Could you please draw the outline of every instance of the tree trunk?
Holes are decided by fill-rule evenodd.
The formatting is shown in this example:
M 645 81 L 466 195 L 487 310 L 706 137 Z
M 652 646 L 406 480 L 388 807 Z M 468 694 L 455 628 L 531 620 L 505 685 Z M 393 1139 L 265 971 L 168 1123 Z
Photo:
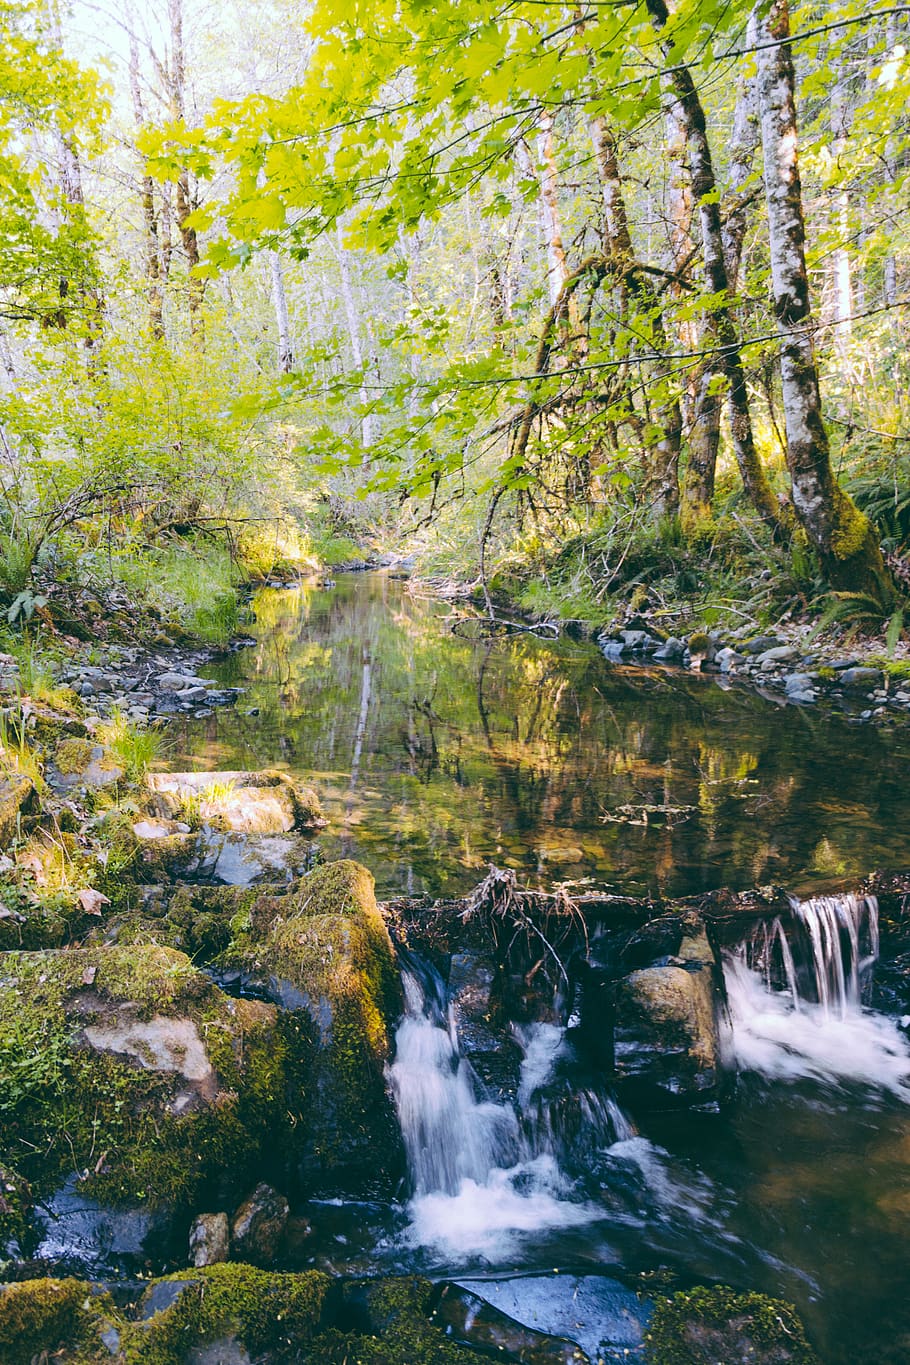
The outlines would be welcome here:
M 667 350 L 662 311 L 651 285 L 638 269 L 633 247 L 614 138 L 604 118 L 594 118 L 590 128 L 602 192 L 604 212 L 604 252 L 616 281 L 623 319 L 627 321 L 629 296 L 636 300 L 646 315 L 653 351 L 659 355 Z M 654 373 L 661 396 L 656 413 L 656 434 L 650 438 L 647 450 L 646 491 L 653 517 L 657 519 L 675 514 L 679 505 L 678 472 L 682 424 L 679 401 L 667 361 L 655 360 Z
M 294 367 L 294 355 L 290 332 L 289 315 L 282 263 L 280 255 L 271 249 L 268 253 L 273 304 L 275 311 L 278 336 L 278 366 L 281 373 L 290 374 Z
M 835 232 L 839 237 L 831 262 L 832 269 L 834 330 L 834 346 L 839 359 L 844 380 L 848 380 L 849 346 L 852 332 L 853 302 L 852 268 L 848 246 L 850 234 L 850 199 L 847 185 L 842 185 L 836 197 Z M 830 124 L 835 160 L 840 164 L 846 157 L 850 120 L 849 95 L 847 88 L 844 53 L 839 58 L 837 76 L 832 89 L 830 104 Z
M 176 220 L 188 267 L 188 296 L 191 334 L 204 346 L 204 326 L 201 312 L 204 294 L 204 282 L 195 272 L 200 263 L 197 235 L 195 229 L 188 221 L 195 206 L 191 189 L 189 171 L 185 167 L 178 175 L 175 188 Z M 168 0 L 168 13 L 172 48 L 169 81 L 172 114 L 175 120 L 186 120 L 186 82 L 182 0 Z
M 361 325 L 354 297 L 346 249 L 344 248 L 342 228 L 339 222 L 337 230 L 337 254 L 339 266 L 342 297 L 345 309 L 352 354 L 355 366 L 364 375 L 364 357 L 360 333 Z M 364 447 L 370 449 L 374 439 L 372 414 L 366 411 L 369 399 L 368 391 L 362 381 L 360 398 L 364 413 L 362 420 L 362 442 Z
M 759 142 L 756 83 L 753 74 L 742 79 L 734 112 L 728 197 L 722 231 L 722 243 L 730 296 L 737 293 L 744 240 L 751 196 L 746 188 Z M 723 369 L 715 362 L 707 361 L 699 373 L 692 425 L 689 435 L 687 464 L 682 491 L 683 516 L 685 521 L 696 522 L 709 517 L 713 500 L 720 438 L 721 401 L 720 391 Z M 747 32 L 747 45 L 754 46 L 754 23 L 751 19 Z M 737 416 L 731 411 L 731 427 Z
M 688 67 L 678 62 L 671 44 L 663 44 L 663 50 L 668 60 L 673 63 L 670 74 L 685 129 L 693 197 L 697 205 L 704 259 L 704 273 L 708 292 L 718 300 L 710 316 L 710 331 L 719 350 L 718 360 L 729 386 L 732 442 L 744 487 L 761 516 L 772 529 L 779 531 L 781 524 L 778 506 L 755 447 L 738 335 L 732 313 L 723 243 L 721 215 L 704 111 Z M 657 31 L 662 30 L 669 18 L 665 0 L 646 0 L 648 12 Z
M 781 340 L 781 371 L 788 460 L 795 511 L 820 560 L 825 575 L 835 588 L 867 593 L 884 606 L 893 599 L 893 587 L 884 564 L 875 529 L 839 486 L 832 470 L 827 434 L 824 424 L 812 336 L 812 320 L 805 255 L 805 234 L 798 156 L 794 74 L 789 41 L 788 0 L 773 0 L 758 7 L 758 75 L 774 306 Z
M 159 247 L 158 223 L 154 200 L 154 183 L 151 176 L 144 174 L 141 180 L 141 197 L 145 235 L 145 267 L 150 331 L 155 340 L 164 340 L 163 301 Z M 129 74 L 135 120 L 138 132 L 142 130 L 146 121 L 140 81 L 138 45 L 135 36 L 131 31 Z
M 541 211 L 548 264 L 547 285 L 551 307 L 555 305 L 569 275 L 569 270 L 562 238 L 562 229 L 558 195 L 558 177 L 553 146 L 553 119 L 549 113 L 544 113 L 540 120 L 540 130 L 537 140 L 537 148 L 541 197 Z

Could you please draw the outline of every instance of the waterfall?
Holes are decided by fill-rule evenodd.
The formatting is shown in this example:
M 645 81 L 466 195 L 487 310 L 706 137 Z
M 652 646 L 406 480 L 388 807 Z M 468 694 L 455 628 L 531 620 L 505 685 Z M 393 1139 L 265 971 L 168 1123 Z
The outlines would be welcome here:
M 785 924 L 781 917 L 762 923 L 741 953 L 748 967 L 762 974 L 767 990 L 785 987 L 797 1012 L 810 1003 L 820 1005 L 825 1013 L 842 1017 L 861 1003 L 862 990 L 879 955 L 879 918 L 877 898 L 847 893 L 806 899 L 790 898 L 791 919 Z
M 880 949 L 878 905 L 875 896 L 842 895 L 790 900 L 791 918 L 780 917 L 760 926 L 749 942 L 725 960 L 724 973 L 733 1026 L 734 1049 L 739 1068 L 786 1080 L 810 1079 L 831 1084 L 853 1083 L 870 1085 L 910 1100 L 910 1048 L 895 1020 L 863 1007 L 862 998 Z
M 513 1165 L 519 1155 L 518 1125 L 514 1110 L 478 1099 L 479 1083 L 468 1061 L 459 1055 L 454 1027 L 450 1019 L 442 1022 L 415 974 L 407 970 L 402 973 L 406 1010 L 396 1035 L 396 1059 L 388 1070 L 416 1196 L 438 1191 L 455 1195 L 464 1179 L 483 1181 L 493 1167 Z
M 583 1143 L 605 1148 L 632 1135 L 633 1129 L 613 1098 L 588 1085 L 573 1086 L 558 1070 L 565 1048 L 565 1030 L 548 1024 L 515 1031 L 525 1054 L 515 1104 L 491 1102 L 468 1060 L 460 1052 L 454 1020 L 444 1003 L 445 992 L 438 975 L 410 958 L 402 974 L 406 1010 L 397 1031 L 395 1057 L 387 1072 L 399 1117 L 412 1183 L 410 1240 L 458 1259 L 508 1254 L 516 1236 L 582 1224 L 597 1216 L 597 1211 L 579 1200 L 561 1162 Z

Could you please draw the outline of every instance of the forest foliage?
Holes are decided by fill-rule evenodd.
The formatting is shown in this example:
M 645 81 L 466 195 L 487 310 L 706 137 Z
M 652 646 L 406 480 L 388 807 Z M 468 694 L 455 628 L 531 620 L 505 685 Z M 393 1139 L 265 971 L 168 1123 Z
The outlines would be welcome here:
M 39 568 L 109 575 L 179 539 L 245 548 L 259 572 L 353 533 L 423 548 L 428 562 L 454 573 L 505 565 L 552 583 L 553 595 L 604 598 L 653 559 L 685 595 L 686 565 L 711 564 L 732 596 L 768 570 L 784 587 L 762 602 L 772 616 L 794 590 L 803 605 L 831 590 L 891 619 L 910 578 L 907 201 L 910 7 L 703 0 L 505 4 L 271 0 L 211 15 L 186 0 L 124 8 L 14 0 L 0 9 L 4 40 L 0 66 L 0 575 L 13 593 Z

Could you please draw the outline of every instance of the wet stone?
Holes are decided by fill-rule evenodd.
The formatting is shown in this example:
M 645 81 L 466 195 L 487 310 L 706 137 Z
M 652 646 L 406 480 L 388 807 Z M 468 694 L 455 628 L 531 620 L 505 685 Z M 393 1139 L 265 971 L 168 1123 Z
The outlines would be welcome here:
M 227 1214 L 222 1212 L 211 1214 L 200 1214 L 194 1221 L 190 1231 L 189 1242 L 190 1258 L 195 1266 L 201 1267 L 226 1261 L 229 1257 L 230 1243 L 230 1228 Z
M 561 1338 L 575 1344 L 584 1355 L 540 1356 L 540 1360 L 581 1359 L 634 1362 L 644 1359 L 644 1334 L 651 1315 L 651 1305 L 617 1280 L 605 1275 L 578 1275 L 561 1273 L 523 1276 L 499 1280 L 459 1280 L 459 1286 L 514 1321 L 552 1340 Z

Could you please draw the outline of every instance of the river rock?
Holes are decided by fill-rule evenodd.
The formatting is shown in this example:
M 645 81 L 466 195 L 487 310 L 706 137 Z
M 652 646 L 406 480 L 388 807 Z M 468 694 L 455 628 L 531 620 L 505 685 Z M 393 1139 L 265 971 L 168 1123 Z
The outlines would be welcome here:
M 287 1199 L 267 1184 L 261 1181 L 236 1212 L 231 1228 L 231 1243 L 238 1259 L 253 1264 L 270 1264 L 276 1261 L 289 1216 L 289 1205 Z
M 725 646 L 718 651 L 715 661 L 720 668 L 722 672 L 727 673 L 733 671 L 737 665 L 743 662 L 743 655 L 729 646 Z
M 507 1320 L 527 1325 L 556 1343 L 556 1349 L 568 1339 L 593 1361 L 620 1359 L 631 1363 L 643 1359 L 645 1331 L 651 1316 L 652 1306 L 648 1300 L 610 1276 L 601 1274 L 539 1273 L 492 1280 L 461 1279 L 457 1286 L 508 1316 Z
M 768 651 L 785 646 L 785 642 L 777 636 L 763 635 L 740 642 L 737 647 L 740 653 L 754 657 L 760 656 Z
M 527 1362 L 531 1365 L 585 1365 L 590 1359 L 576 1341 L 553 1336 L 534 1329 L 511 1317 L 468 1288 L 453 1284 L 446 1284 L 435 1305 L 434 1320 L 445 1331 L 446 1336 L 479 1350 L 485 1355 L 494 1355 L 506 1360 Z
M 201 1214 L 194 1221 L 190 1229 L 189 1242 L 190 1258 L 194 1266 L 199 1267 L 221 1263 L 228 1260 L 230 1248 L 230 1227 L 227 1213 L 221 1212 L 212 1214 Z
M 871 692 L 874 688 L 879 688 L 883 685 L 884 677 L 883 671 L 877 668 L 860 666 L 846 668 L 841 672 L 839 681 L 843 687 L 854 690 Z
M 187 813 L 195 814 L 211 826 L 240 833 L 257 834 L 285 833 L 295 829 L 319 827 L 325 823 L 317 796 L 312 789 L 300 786 L 287 774 L 274 770 L 258 772 L 239 771 L 158 773 L 148 775 L 148 782 L 160 814 L 171 816 Z
M 782 645 L 767 650 L 758 655 L 756 662 L 761 671 L 770 671 L 779 665 L 798 658 L 800 651 L 793 645 Z
M 161 1212 L 166 1221 L 189 1208 L 204 1183 L 244 1184 L 265 1135 L 284 1120 L 283 1071 L 285 1052 L 276 1042 L 276 1008 L 260 1001 L 228 999 L 180 951 L 148 944 L 3 955 L 0 988 L 0 1047 L 11 1064 L 16 1057 L 47 1059 L 21 1071 L 21 1101 L 8 1118 L 0 1146 L 16 1147 L 18 1165 L 47 1212 L 44 1242 L 63 1248 L 74 1245 L 73 1218 L 80 1226 L 78 1260 L 92 1264 L 116 1252 L 124 1230 L 111 1233 L 110 1209 L 147 1216 Z
M 719 970 L 704 925 L 696 914 L 686 915 L 685 932 L 677 954 L 667 961 L 631 972 L 616 984 L 615 1062 L 618 1081 L 630 1102 L 653 1108 L 715 1105 L 723 1089 L 726 1054 L 726 1013 L 721 993 Z
M 686 646 L 684 641 L 675 637 L 671 636 L 655 651 L 654 656 L 655 661 L 674 663 L 680 662 L 685 654 Z

